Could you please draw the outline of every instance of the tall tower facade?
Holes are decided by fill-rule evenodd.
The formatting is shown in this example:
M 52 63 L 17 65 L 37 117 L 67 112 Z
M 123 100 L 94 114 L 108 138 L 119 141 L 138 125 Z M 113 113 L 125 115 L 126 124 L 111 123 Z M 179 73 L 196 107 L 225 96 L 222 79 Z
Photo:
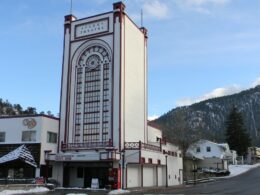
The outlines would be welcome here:
M 113 11 L 81 19 L 77 19 L 72 15 L 65 16 L 62 77 L 60 110 L 59 143 L 57 154 L 53 151 L 46 151 L 46 158 L 47 166 L 52 166 L 52 178 L 59 181 L 62 186 L 77 187 L 101 187 L 110 186 L 114 188 L 143 187 L 176 185 L 181 183 L 182 163 L 181 154 L 177 147 L 163 140 L 161 131 L 147 126 L 147 30 L 136 25 L 125 12 L 125 5 L 119 2 L 113 4 Z
M 64 45 L 60 114 L 60 151 L 72 150 L 74 148 L 78 150 L 91 149 L 97 147 L 101 148 L 112 147 L 119 151 L 123 149 L 125 141 L 145 141 L 147 136 L 146 129 L 146 118 L 147 100 L 146 93 L 147 89 L 146 82 L 146 44 L 147 38 L 145 29 L 137 27 L 128 16 L 124 13 L 125 5 L 120 2 L 113 5 L 113 11 L 106 13 L 90 17 L 77 20 L 75 16 L 69 15 L 65 17 Z

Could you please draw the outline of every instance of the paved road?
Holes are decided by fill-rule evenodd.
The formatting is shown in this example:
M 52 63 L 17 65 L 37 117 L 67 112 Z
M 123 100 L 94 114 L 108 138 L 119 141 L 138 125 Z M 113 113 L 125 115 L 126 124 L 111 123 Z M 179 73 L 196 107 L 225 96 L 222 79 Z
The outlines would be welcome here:
M 260 195 L 260 167 L 258 167 L 238 176 L 231 178 L 227 179 L 223 179 L 213 182 L 201 184 L 197 184 L 196 186 L 188 186 L 181 188 L 175 188 L 164 190 L 161 192 L 142 193 L 146 195 L 151 194 L 174 194 L 178 195 L 187 194 L 194 194 L 192 195 L 201 194 L 208 194 L 219 195 L 226 194 L 247 195 Z
M 244 195 L 260 195 L 260 166 L 247 172 L 243 174 L 232 178 L 224 179 L 208 183 L 200 184 L 193 186 L 176 187 L 172 188 L 152 190 L 147 190 L 143 193 L 139 192 L 131 192 L 132 195 L 136 194 L 151 195 L 169 194 L 178 195 L 189 195 L 204 194 L 221 195 L 225 194 Z M 108 193 L 108 191 L 100 191 L 78 190 L 57 190 L 53 192 L 41 193 L 39 194 L 44 195 L 67 195 L 71 193 L 76 194 L 101 195 L 104 195 Z

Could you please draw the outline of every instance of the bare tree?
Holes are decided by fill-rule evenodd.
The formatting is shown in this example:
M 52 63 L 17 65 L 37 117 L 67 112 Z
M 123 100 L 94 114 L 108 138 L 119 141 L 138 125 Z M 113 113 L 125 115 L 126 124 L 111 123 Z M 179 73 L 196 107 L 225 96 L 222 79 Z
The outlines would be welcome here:
M 181 150 L 183 158 L 183 168 L 184 178 L 187 179 L 187 175 L 190 174 L 185 162 L 189 158 L 185 155 L 189 147 L 199 140 L 204 138 L 206 137 L 203 128 L 203 124 L 198 123 L 194 124 L 193 125 L 191 121 L 188 121 L 188 114 L 189 110 L 187 109 L 179 109 L 174 113 L 175 114 L 170 116 L 171 118 L 164 119 L 160 121 L 157 121 L 157 124 L 162 127 L 164 137 L 169 141 L 177 145 L 178 145 Z

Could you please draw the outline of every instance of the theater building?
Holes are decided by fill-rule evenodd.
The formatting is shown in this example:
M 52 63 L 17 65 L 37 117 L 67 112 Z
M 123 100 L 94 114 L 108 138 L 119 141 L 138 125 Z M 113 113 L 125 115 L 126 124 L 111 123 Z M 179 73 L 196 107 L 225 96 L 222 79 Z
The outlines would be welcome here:
M 36 115 L 26 116 L 23 115 L 19 116 L 4 116 L 0 117 L 0 178 L 18 179 L 33 178 L 42 176 L 46 177 L 51 176 L 53 167 L 46 165 L 45 157 L 46 153 L 51 152 L 57 151 L 57 144 L 59 120 L 58 118 L 53 117 L 45 115 Z
M 161 132 L 148 127 L 147 122 L 147 30 L 136 25 L 125 12 L 125 5 L 121 2 L 113 3 L 113 11 L 85 18 L 79 19 L 72 15 L 65 16 L 64 31 L 64 44 L 61 91 L 60 114 L 59 144 L 57 153 L 53 152 L 48 155 L 46 160 L 53 166 L 53 178 L 59 181 L 64 186 L 91 187 L 92 179 L 97 178 L 99 182 L 99 187 L 111 186 L 115 188 L 173 185 L 181 183 L 182 158 L 178 148 L 162 141 Z M 173 161 L 169 162 L 172 157 L 177 163 Z

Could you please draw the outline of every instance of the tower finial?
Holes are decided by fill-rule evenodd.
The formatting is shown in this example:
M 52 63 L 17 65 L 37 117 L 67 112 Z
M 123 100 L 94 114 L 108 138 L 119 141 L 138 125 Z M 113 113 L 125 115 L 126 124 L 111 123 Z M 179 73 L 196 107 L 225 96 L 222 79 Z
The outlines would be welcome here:
M 73 0 L 71 0 L 70 3 L 70 13 L 72 16 L 72 8 Z
M 143 27 L 143 9 L 141 9 L 141 27 Z

